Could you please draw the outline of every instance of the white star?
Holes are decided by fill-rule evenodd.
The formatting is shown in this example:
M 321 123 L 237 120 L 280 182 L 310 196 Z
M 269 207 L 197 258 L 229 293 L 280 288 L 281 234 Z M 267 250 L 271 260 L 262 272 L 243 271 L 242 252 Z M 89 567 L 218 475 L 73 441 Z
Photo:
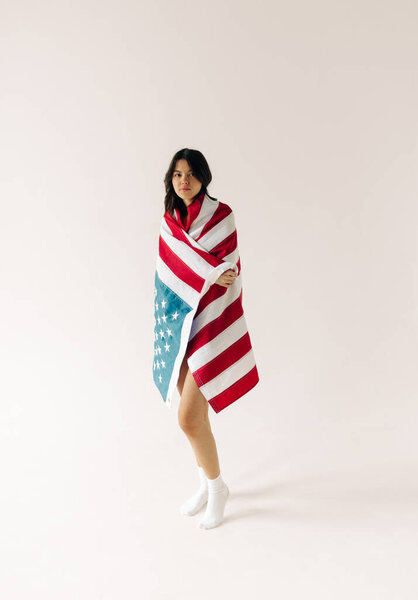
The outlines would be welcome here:
M 164 313 L 161 318 L 164 322 L 165 323 L 167 319 L 167 317 Z
M 167 330 L 166 329 L 168 335 L 171 336 L 172 336 L 172 333 L 170 329 L 168 327 Z
M 159 325 L 161 324 L 161 320 L 160 317 L 157 317 L 157 321 Z
M 158 360 L 157 362 L 157 368 L 158 370 L 160 368 L 160 364 Z
M 160 373 L 159 378 L 159 382 L 162 383 L 162 377 Z
M 164 369 L 165 367 L 165 363 L 161 358 L 161 364 Z
M 159 306 L 158 303 L 155 303 L 155 308 L 157 311 Z
M 163 307 L 164 309 L 167 303 L 166 300 L 163 299 L 161 302 L 162 309 Z
M 159 333 L 161 338 L 164 337 L 164 333 L 162 329 L 161 328 Z
M 160 355 L 162 351 L 161 347 L 158 347 L 158 352 Z
M 172 316 L 173 320 L 178 319 L 176 318 L 180 315 L 179 314 L 176 310 L 175 313 L 172 314 Z
M 165 345 L 166 346 L 164 346 L 166 351 L 169 351 L 170 345 L 168 345 L 167 341 Z

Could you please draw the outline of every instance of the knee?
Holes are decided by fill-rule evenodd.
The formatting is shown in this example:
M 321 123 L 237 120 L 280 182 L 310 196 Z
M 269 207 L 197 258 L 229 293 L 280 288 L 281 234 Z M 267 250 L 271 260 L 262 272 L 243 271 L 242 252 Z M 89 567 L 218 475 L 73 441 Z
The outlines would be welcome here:
M 188 435 L 192 435 L 198 432 L 204 424 L 201 419 L 191 412 L 186 410 L 179 410 L 178 415 L 178 422 L 181 429 Z

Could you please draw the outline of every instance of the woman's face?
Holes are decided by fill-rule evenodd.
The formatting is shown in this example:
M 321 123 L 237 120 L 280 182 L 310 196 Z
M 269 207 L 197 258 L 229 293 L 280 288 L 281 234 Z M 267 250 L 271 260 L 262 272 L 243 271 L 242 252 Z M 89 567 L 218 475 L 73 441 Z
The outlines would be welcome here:
M 172 178 L 173 187 L 177 195 L 183 199 L 184 203 L 188 206 L 199 192 L 201 190 L 202 184 L 195 176 L 188 162 L 184 159 L 179 159 L 176 163 Z

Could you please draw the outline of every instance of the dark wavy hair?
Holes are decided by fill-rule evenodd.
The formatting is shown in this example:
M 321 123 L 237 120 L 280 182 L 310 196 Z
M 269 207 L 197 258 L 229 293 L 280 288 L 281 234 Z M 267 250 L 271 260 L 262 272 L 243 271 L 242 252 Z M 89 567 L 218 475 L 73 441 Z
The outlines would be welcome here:
M 198 195 L 203 192 L 208 195 L 211 199 L 216 200 L 209 195 L 207 191 L 207 187 L 212 179 L 212 175 L 207 160 L 201 152 L 195 149 L 183 148 L 174 154 L 164 178 L 164 181 L 166 193 L 164 203 L 165 211 L 168 211 L 172 216 L 176 207 L 178 208 L 181 216 L 187 215 L 187 208 L 182 198 L 177 195 L 172 184 L 172 179 L 177 160 L 184 159 L 187 161 L 195 176 L 202 184 L 201 190 Z

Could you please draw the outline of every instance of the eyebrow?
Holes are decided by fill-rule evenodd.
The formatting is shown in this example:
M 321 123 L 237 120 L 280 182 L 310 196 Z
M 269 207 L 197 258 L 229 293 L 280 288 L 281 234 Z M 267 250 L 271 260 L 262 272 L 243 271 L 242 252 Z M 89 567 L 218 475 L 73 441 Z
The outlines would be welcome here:
M 180 170 L 176 169 L 175 168 L 174 172 L 182 172 Z M 190 170 L 186 172 L 191 172 L 194 170 L 190 169 Z

